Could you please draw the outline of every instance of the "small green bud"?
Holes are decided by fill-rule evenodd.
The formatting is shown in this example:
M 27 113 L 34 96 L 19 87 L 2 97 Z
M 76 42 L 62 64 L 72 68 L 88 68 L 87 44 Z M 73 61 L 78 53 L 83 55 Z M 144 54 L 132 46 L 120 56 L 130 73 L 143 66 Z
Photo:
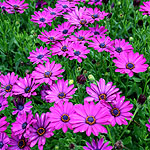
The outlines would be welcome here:
M 148 95 L 147 100 L 150 101 L 150 96 L 149 97 Z
M 15 21 L 17 22 L 14 24 L 19 25 L 20 24 L 19 21 Z
M 33 35 L 30 35 L 30 38 L 33 38 Z
M 34 30 L 31 30 L 31 34 L 34 34 Z
M 129 41 L 132 42 L 134 41 L 134 38 L 133 37 L 129 37 Z
M 71 85 L 75 82 L 74 81 L 72 78 L 71 80 L 69 80 L 68 84 Z
M 94 76 L 90 74 L 88 77 L 88 78 L 91 82 L 95 81 L 95 80 Z
M 149 16 L 145 15 L 144 14 L 143 19 L 147 19 L 148 17 Z
M 118 0 L 117 5 L 119 5 L 120 7 L 121 3 L 120 0 L 119 2 Z
M 82 70 L 81 67 L 78 67 L 77 70 L 80 71 Z
M 150 67 L 148 67 L 148 71 L 150 71 Z
M 55 150 L 59 150 L 59 146 L 55 146 Z
M 124 16 L 123 14 L 120 14 L 119 17 L 120 18 L 122 19 Z

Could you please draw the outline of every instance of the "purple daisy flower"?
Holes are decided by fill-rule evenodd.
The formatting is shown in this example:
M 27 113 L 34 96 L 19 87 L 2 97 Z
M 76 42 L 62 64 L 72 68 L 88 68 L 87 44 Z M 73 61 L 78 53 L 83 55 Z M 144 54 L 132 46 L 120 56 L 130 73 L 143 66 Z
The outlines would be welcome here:
M 19 1 L 21 0 L 7 0 L 5 4 L 6 10 L 8 13 L 13 13 L 17 12 L 22 14 L 24 12 L 24 8 L 25 9 L 29 8 L 26 6 L 30 5 L 28 3 L 22 4 L 26 1 L 25 0 Z
M 69 116 L 74 113 L 74 108 L 72 103 L 70 102 L 65 102 L 64 105 L 62 101 L 57 104 L 55 102 L 54 107 L 50 107 L 50 112 L 51 110 L 50 117 L 51 122 L 50 127 L 56 128 L 54 129 L 58 130 L 62 128 L 63 132 L 66 133 L 69 127 L 72 131 L 73 130 L 72 126 L 70 122 L 70 118 Z
M 103 33 L 107 32 L 107 28 L 106 30 L 104 26 L 99 27 L 99 24 L 96 24 L 96 27 L 89 27 L 89 28 L 91 32 L 91 34 L 92 32 L 94 36 L 101 35 L 99 36 L 104 36 L 107 35 Z
M 17 122 L 12 123 L 12 128 L 11 129 L 14 134 L 15 135 L 19 135 L 19 138 L 21 138 L 24 133 L 28 131 L 28 129 L 31 124 L 36 122 L 36 120 L 34 119 L 32 114 L 31 113 L 27 115 L 28 114 L 24 113 L 22 114 L 17 116 L 16 121 Z
M 130 46 L 129 43 L 130 42 L 125 42 L 124 38 L 123 40 L 119 39 L 120 40 L 116 39 L 114 41 L 114 47 L 116 48 L 109 51 L 111 55 L 110 57 L 112 58 L 113 57 L 118 57 L 118 55 L 119 55 L 123 52 L 130 52 L 134 49 L 131 44 Z
M 31 147 L 33 147 L 38 141 L 38 146 L 39 150 L 43 150 L 43 146 L 44 146 L 46 142 L 46 138 L 51 138 L 49 137 L 53 136 L 53 131 L 54 129 L 50 127 L 50 121 L 51 121 L 50 117 L 50 113 L 48 111 L 47 113 L 43 113 L 40 118 L 39 116 L 40 115 L 36 113 L 35 115 L 35 119 L 38 121 L 35 123 L 31 125 L 33 126 L 30 126 L 29 130 L 30 132 L 26 134 L 25 135 L 26 138 L 29 138 L 30 146 Z
M 107 130 L 101 125 L 107 125 L 109 124 L 108 120 L 109 118 L 108 113 L 109 115 L 108 109 L 104 108 L 100 103 L 97 103 L 95 106 L 94 102 L 92 102 L 89 104 L 88 102 L 84 102 L 84 105 L 80 104 L 75 105 L 74 107 L 75 113 L 70 115 L 70 123 L 71 123 L 73 128 L 75 128 L 73 133 L 82 132 L 86 131 L 87 136 L 90 136 L 92 132 L 95 136 L 98 136 L 99 133 L 107 133 Z
M 3 98 L 3 96 L 0 96 L 0 111 L 4 110 L 7 106 L 8 107 L 7 103 L 8 104 L 7 98 Z
M 109 109 L 110 114 L 110 118 L 109 120 L 112 126 L 115 126 L 116 123 L 120 125 L 125 124 L 123 125 L 128 125 L 128 122 L 124 119 L 131 120 L 131 117 L 129 117 L 133 115 L 133 114 L 127 111 L 130 111 L 133 107 L 133 105 L 129 103 L 131 102 L 129 101 L 125 101 L 124 103 L 125 97 L 125 96 L 120 97 L 120 96 L 121 95 L 117 94 L 115 103 L 112 103 L 112 105 L 113 106 L 107 105 L 108 110 Z
M 4 132 L 7 128 L 7 126 L 10 124 L 6 121 L 4 120 L 8 117 L 5 116 L 1 118 L 0 119 L 0 132 Z
M 139 11 L 143 11 L 142 15 L 149 15 L 150 17 L 150 1 L 146 1 L 148 2 L 143 2 L 144 6 L 142 5 L 140 6 L 141 10 L 140 8 Z
M 56 2 L 69 2 L 71 4 L 75 4 L 73 5 L 78 4 L 79 4 L 80 0 L 59 0 Z
M 6 150 L 8 148 L 9 140 L 10 142 L 8 135 L 4 132 L 0 132 L 0 150 Z
M 96 140 L 92 139 L 92 143 L 91 144 L 87 142 L 86 141 L 86 145 L 89 147 L 84 146 L 83 149 L 86 150 L 111 150 L 114 148 L 112 146 L 108 146 L 109 142 L 104 143 L 104 139 L 102 137 L 99 141 L 98 139 Z
M 25 104 L 26 98 L 25 98 L 21 96 L 18 96 L 14 99 L 13 100 L 14 106 L 17 108 L 13 108 L 14 112 L 13 110 L 12 115 L 14 115 L 18 113 L 18 116 L 27 112 L 27 113 L 31 113 L 32 111 L 31 110 L 32 106 L 30 104 L 33 102 L 31 101 L 30 101 Z
M 120 54 L 117 58 L 118 59 L 114 59 L 113 62 L 114 62 L 116 67 L 117 67 L 119 68 L 115 70 L 115 72 L 119 72 L 123 74 L 127 73 L 130 76 L 128 77 L 132 77 L 134 72 L 137 73 L 141 72 L 145 72 L 147 69 L 149 65 L 147 64 L 143 64 L 147 61 L 146 60 L 143 56 L 143 54 L 141 54 L 140 56 L 138 52 L 134 53 L 133 52 L 132 50 L 130 53 L 125 53 L 125 52 Z
M 31 19 L 32 22 L 38 23 L 40 28 L 44 27 L 45 28 L 46 27 L 46 23 L 51 26 L 51 23 L 52 21 L 48 13 L 45 11 L 42 12 L 38 11 L 39 12 L 34 12 L 35 15 L 31 15 L 32 18 Z
M 50 85 L 52 85 L 52 81 L 58 80 L 57 76 L 58 77 L 64 77 L 61 75 L 60 74 L 65 71 L 63 69 L 59 69 L 62 67 L 61 64 L 55 64 L 55 61 L 54 61 L 50 64 L 49 60 L 48 62 L 46 62 L 45 66 L 41 64 L 38 64 L 36 68 L 35 66 L 35 71 L 32 72 L 32 75 L 35 80 L 36 78 L 36 83 L 40 83 L 40 84 L 45 82 L 46 83 Z
M 5 7 L 6 3 L 7 2 L 3 2 L 1 3 L 0 1 L 0 8 L 2 9 L 2 13 L 6 11 L 6 5 Z
M 37 89 L 39 85 L 38 83 L 36 86 L 35 81 L 35 79 L 30 76 L 32 75 L 27 74 L 27 76 L 22 79 L 21 76 L 17 82 L 16 80 L 16 83 L 13 87 L 13 92 L 15 95 L 19 95 L 21 94 L 25 97 L 31 97 L 31 95 L 37 95 L 37 92 L 36 94 L 35 89 Z
M 10 73 L 12 74 L 8 73 L 7 75 L 1 75 L 0 78 L 1 87 L 0 88 L 0 95 L 4 95 L 5 98 L 9 97 L 7 96 L 12 96 L 14 94 L 13 91 L 14 84 L 16 83 L 18 76 L 17 74 L 16 77 L 14 72 Z
M 86 54 L 90 53 L 90 50 L 87 50 L 87 47 L 82 44 L 78 43 L 80 42 L 74 42 L 76 43 L 72 43 L 71 48 L 72 46 L 72 50 L 70 51 L 69 52 L 69 58 L 70 60 L 77 59 L 77 60 L 80 64 L 82 61 L 81 57 L 82 58 L 84 58 L 84 59 L 88 57 L 84 54 Z
M 43 1 L 44 0 L 38 0 L 38 2 L 36 4 L 36 8 L 43 8 L 44 5 L 48 5 L 48 3 Z
M 55 55 L 60 55 L 58 56 L 63 55 L 65 58 L 65 56 L 68 57 L 68 54 L 71 49 L 71 45 L 70 47 L 71 43 L 68 38 L 66 40 L 59 42 L 55 43 L 57 44 L 51 45 L 53 47 L 49 49 L 52 50 L 52 56 Z
M 93 4 L 98 5 L 102 5 L 102 0 L 89 0 L 88 3 L 88 4 L 93 5 Z
M 41 97 L 42 100 L 48 102 L 46 98 L 46 96 L 49 95 L 45 92 L 48 90 L 50 90 L 50 86 L 48 85 L 42 85 L 42 90 L 40 91 Z
M 87 97 L 83 100 L 86 101 L 98 101 L 102 102 L 100 101 L 105 102 L 103 101 L 108 102 L 113 102 L 115 100 L 116 96 L 116 94 L 119 90 L 119 88 L 114 88 L 117 86 L 113 86 L 113 82 L 108 82 L 105 86 L 105 80 L 101 78 L 100 77 L 99 83 L 97 80 L 97 85 L 99 86 L 94 85 L 96 84 L 91 83 L 90 86 L 92 87 L 86 87 L 86 89 L 87 93 L 91 96 L 89 97 Z
M 90 18 L 89 22 L 92 23 L 96 22 L 94 21 L 99 21 L 105 19 L 103 18 L 109 14 L 110 13 L 105 13 L 105 11 L 103 11 L 101 12 L 96 6 L 96 9 L 95 7 L 93 11 L 93 8 L 88 8 L 86 9 L 86 13 Z
M 60 40 L 64 40 L 63 34 L 60 34 L 60 32 L 53 30 L 48 32 L 46 31 L 42 32 L 41 31 L 42 35 L 38 35 L 38 38 L 42 41 L 47 43 L 45 44 L 49 44 L 50 42 L 55 43 L 55 42 Z
M 43 48 L 41 45 L 40 49 L 36 48 L 36 51 L 32 50 L 34 51 L 30 52 L 30 56 L 27 58 L 30 59 L 31 62 L 33 62 L 33 64 L 37 63 L 35 64 L 44 63 L 44 61 L 48 61 L 50 60 L 46 57 L 52 57 L 50 56 L 50 52 L 51 51 L 47 50 L 47 47 Z
M 67 100 L 72 99 L 72 96 L 70 95 L 73 95 L 77 89 L 78 88 L 73 89 L 74 85 L 75 84 L 73 84 L 68 87 L 68 80 L 64 81 L 64 79 L 60 79 L 62 80 L 58 80 L 57 84 L 54 84 L 49 88 L 52 89 L 45 92 L 49 95 L 46 96 L 47 101 L 51 103 L 52 102 L 59 103 L 57 102 L 64 101 L 69 101 Z
M 8 150 L 31 150 L 29 144 L 30 146 L 30 144 L 27 139 L 23 137 L 21 138 L 20 139 L 18 135 L 16 136 L 13 134 L 12 134 L 10 139 L 10 143 L 8 143 L 12 146 L 8 147 Z
M 149 124 L 148 124 L 146 124 L 146 128 L 147 126 L 149 133 L 150 131 L 150 124 Z M 150 123 L 150 118 L 149 118 L 148 122 L 149 120 L 149 123 Z
M 54 28 L 57 30 L 55 31 L 62 32 L 60 33 L 64 36 L 71 35 L 77 27 L 75 26 L 71 26 L 71 23 L 67 22 L 65 22 L 60 25 L 58 25 L 58 28 Z
M 89 41 L 89 46 L 87 47 L 92 47 L 97 50 L 99 51 L 97 52 L 107 51 L 107 52 L 114 49 L 113 44 L 114 46 L 114 41 L 111 41 L 110 37 L 106 36 L 108 37 L 102 36 L 96 36 L 98 37 L 94 37 L 92 38 L 93 42 L 94 43 L 90 43 Z

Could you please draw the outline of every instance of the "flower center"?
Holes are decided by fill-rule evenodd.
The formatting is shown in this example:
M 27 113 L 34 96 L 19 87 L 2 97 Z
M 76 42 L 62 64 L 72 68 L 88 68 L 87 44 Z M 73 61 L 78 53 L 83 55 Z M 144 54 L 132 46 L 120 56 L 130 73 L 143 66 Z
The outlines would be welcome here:
M 5 88 L 6 93 L 7 92 L 11 92 L 12 86 L 13 85 L 8 84 L 10 85 L 6 85 Z
M 30 93 L 31 91 L 31 87 L 26 87 L 25 89 L 25 93 Z
M 135 65 L 132 63 L 128 63 L 127 65 L 126 63 L 126 68 L 131 70 L 135 68 Z
M 93 20 L 94 19 L 99 17 L 99 15 L 97 14 L 93 14 L 95 15 L 92 15 Z
M 68 8 L 68 6 L 67 5 L 63 5 L 63 8 Z
M 67 95 L 63 92 L 59 93 L 58 97 L 61 99 L 65 98 L 66 96 Z
M 43 22 L 45 21 L 45 18 L 40 18 L 40 21 Z
M 116 51 L 119 53 L 123 52 L 122 51 L 122 48 L 118 47 L 117 49 L 116 47 Z
M 86 20 L 81 20 L 80 23 L 81 25 L 85 25 L 86 24 Z
M 13 5 L 13 7 L 14 9 L 18 9 L 20 7 L 17 5 Z
M 95 30 L 94 35 L 100 35 L 100 34 L 97 30 L 96 32 Z
M 120 115 L 120 110 L 118 108 L 114 108 L 111 110 L 111 114 L 116 117 Z
M 62 48 L 61 46 L 61 49 L 63 52 L 68 51 L 67 46 L 63 46 Z
M 4 144 L 3 145 L 2 141 L 0 141 L 0 148 L 2 148 Z
M 57 14 L 54 12 L 49 13 L 52 15 L 53 15 Z
M 41 59 L 45 56 L 43 55 L 38 55 L 37 58 L 39 59 Z
M 26 146 L 25 140 L 23 139 L 22 139 L 18 141 L 18 147 L 22 149 Z
M 22 129 L 25 129 L 27 125 L 27 122 L 26 122 L 22 124 Z
M 68 32 L 69 31 L 65 29 L 64 31 L 63 29 L 63 34 L 67 34 Z
M 54 37 L 49 37 L 48 39 L 52 41 L 56 40 L 55 39 Z
M 24 105 L 22 104 L 18 104 L 17 107 L 18 110 L 23 110 L 24 109 Z
M 44 77 L 46 78 L 50 78 L 52 74 L 50 71 L 48 71 L 44 73 Z
M 44 128 L 42 128 L 42 127 L 37 130 L 38 135 L 42 136 L 42 134 L 43 136 L 45 132 L 46 132 Z
M 61 120 L 64 122 L 68 122 L 70 119 L 70 117 L 66 114 L 64 114 L 61 116 Z
M 100 94 L 99 96 L 99 100 L 106 100 L 107 97 L 106 94 Z
M 86 119 L 86 123 L 90 125 L 92 125 L 96 123 L 96 121 L 95 117 L 91 116 L 88 116 Z
M 101 0 L 95 0 L 95 2 L 99 2 Z
M 105 48 L 106 47 L 105 43 L 100 43 L 99 46 L 101 48 Z
M 0 102 L 0 107 L 1 109 L 2 105 Z
M 77 40 L 79 41 L 83 41 L 85 38 L 83 36 L 79 36 Z
M 75 56 L 79 56 L 80 54 L 80 52 L 79 51 L 75 51 L 74 54 Z

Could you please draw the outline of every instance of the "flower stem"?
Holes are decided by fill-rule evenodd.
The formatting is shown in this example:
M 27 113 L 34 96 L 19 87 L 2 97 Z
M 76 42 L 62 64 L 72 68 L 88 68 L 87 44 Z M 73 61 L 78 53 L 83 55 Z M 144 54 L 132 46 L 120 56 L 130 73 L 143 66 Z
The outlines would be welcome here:
M 107 127 L 109 138 L 113 145 L 114 145 L 114 141 L 111 135 L 110 128 L 108 125 Z

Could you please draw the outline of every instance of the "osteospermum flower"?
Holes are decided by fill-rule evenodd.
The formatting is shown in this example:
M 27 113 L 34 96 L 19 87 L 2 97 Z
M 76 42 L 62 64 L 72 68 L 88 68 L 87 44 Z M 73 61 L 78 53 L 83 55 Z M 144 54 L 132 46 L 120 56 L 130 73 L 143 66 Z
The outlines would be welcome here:
M 143 58 L 143 54 L 139 55 L 139 53 L 138 52 L 134 53 L 133 52 L 132 50 L 130 53 L 122 53 L 116 58 L 118 59 L 114 59 L 113 62 L 114 62 L 116 67 L 117 67 L 119 68 L 115 70 L 115 72 L 119 72 L 123 74 L 127 73 L 130 76 L 128 77 L 132 77 L 134 72 L 137 73 L 141 72 L 145 72 L 146 71 L 148 66 L 150 65 L 146 64 L 143 64 L 147 61 L 145 60 L 147 59 Z
M 90 50 L 87 50 L 87 47 L 82 44 L 78 43 L 80 42 L 74 42 L 76 43 L 72 43 L 71 48 L 72 46 L 72 50 L 69 51 L 69 58 L 70 60 L 77 59 L 77 60 L 80 64 L 82 61 L 81 57 L 82 58 L 84 58 L 84 59 L 88 57 L 84 54 L 86 54 L 90 53 Z
M 49 95 L 46 96 L 47 101 L 51 103 L 52 102 L 59 103 L 57 102 L 64 101 L 69 101 L 67 100 L 72 99 L 72 96 L 70 95 L 73 95 L 77 89 L 78 88 L 73 89 L 74 85 L 73 84 L 68 87 L 68 80 L 64 81 L 64 79 L 60 80 L 58 80 L 57 84 L 53 84 L 50 88 L 51 89 L 45 92 Z
M 38 11 L 39 12 L 34 12 L 35 15 L 30 15 L 32 16 L 31 21 L 37 23 L 38 23 L 40 28 L 44 27 L 45 28 L 46 27 L 46 23 L 51 26 L 51 23 L 52 21 L 48 13 L 45 11 L 42 12 Z
M 108 37 L 102 36 L 96 36 L 98 37 L 93 37 L 92 39 L 93 43 L 89 42 L 89 46 L 87 47 L 92 47 L 97 50 L 99 51 L 97 52 L 107 51 L 108 53 L 109 50 L 113 50 L 114 49 L 113 45 L 114 43 L 115 42 L 111 41 L 110 37 L 106 36 Z
M 10 143 L 8 143 L 12 146 L 8 147 L 8 150 L 31 150 L 29 144 L 30 146 L 30 144 L 27 139 L 23 137 L 21 138 L 20 139 L 18 135 L 16 136 L 13 134 L 12 134 L 10 139 Z
M 111 55 L 111 57 L 119 57 L 117 56 L 124 52 L 131 52 L 133 49 L 132 45 L 129 45 L 129 42 L 125 42 L 124 38 L 123 40 L 119 39 L 120 40 L 116 39 L 114 41 L 114 47 L 116 48 L 109 51 Z
M 37 63 L 35 64 L 44 63 L 44 61 L 48 61 L 50 60 L 46 57 L 52 57 L 50 56 L 50 52 L 51 51 L 47 50 L 47 47 L 43 48 L 41 45 L 40 49 L 36 48 L 36 51 L 32 50 L 34 51 L 30 52 L 30 56 L 27 58 L 30 59 L 31 62 L 33 62 L 33 64 Z
M 9 140 L 10 142 L 9 138 L 5 132 L 0 132 L 0 150 L 6 150 L 8 148 Z
M 25 100 L 26 101 L 24 97 L 18 97 L 13 100 L 14 106 L 17 108 L 13 108 L 14 112 L 13 110 L 12 115 L 14 115 L 18 113 L 18 117 L 20 114 L 23 114 L 27 112 L 27 113 L 31 113 L 32 111 L 31 110 L 32 106 L 30 104 L 33 102 L 31 101 L 30 101 L 25 104 Z
M 21 76 L 19 79 L 16 83 L 13 88 L 13 91 L 14 95 L 19 95 L 21 94 L 25 97 L 31 97 L 31 95 L 37 95 L 37 93 L 35 91 L 36 88 L 38 88 L 39 84 L 36 85 L 35 83 L 35 79 L 30 76 L 32 75 L 27 74 L 27 76 L 22 79 Z
M 17 12 L 22 14 L 24 12 L 24 8 L 25 9 L 29 8 L 27 7 L 28 5 L 28 3 L 22 4 L 26 1 L 25 0 L 19 1 L 21 0 L 7 0 L 6 4 L 5 2 L 6 11 L 9 13 L 13 13 Z
M 7 103 L 8 104 L 7 98 L 3 98 L 3 96 L 0 96 L 0 111 L 4 110 L 7 106 L 8 107 Z
M 43 113 L 40 118 L 39 116 L 40 115 L 36 113 L 35 115 L 35 119 L 38 121 L 35 123 L 31 125 L 33 126 L 30 126 L 29 131 L 30 132 L 26 134 L 25 137 L 29 138 L 30 146 L 31 147 L 33 147 L 38 141 L 38 146 L 39 150 L 43 150 L 43 146 L 44 146 L 46 142 L 46 138 L 51 138 L 49 137 L 53 136 L 53 131 L 54 129 L 50 127 L 50 114 L 48 111 L 47 113 Z
M 106 30 L 104 26 L 99 27 L 99 24 L 96 24 L 96 27 L 89 27 L 89 28 L 91 32 L 91 34 L 93 34 L 95 36 L 99 35 L 102 36 L 107 35 L 103 33 L 107 32 L 107 28 Z
M 150 132 L 150 124 L 145 124 L 147 125 L 145 126 L 147 127 L 149 132 Z M 150 123 L 150 119 L 148 120 L 149 122 Z
M 16 77 L 14 72 L 10 73 L 12 74 L 8 73 L 7 75 L 1 75 L 0 78 L 1 87 L 0 88 L 0 95 L 4 95 L 5 98 L 9 97 L 7 96 L 12 96 L 13 94 L 13 87 L 17 80 L 18 76 L 17 74 Z
M 114 87 L 112 82 L 108 82 L 105 86 L 105 80 L 101 78 L 100 77 L 99 83 L 97 80 L 97 87 L 95 84 L 91 83 L 90 86 L 92 87 L 86 87 L 86 89 L 87 93 L 91 96 L 89 97 L 87 97 L 83 100 L 86 101 L 102 101 L 100 100 L 107 102 L 111 102 L 115 100 L 116 96 L 116 94 L 119 90 L 119 88 L 114 88 L 116 87 L 115 85 Z
M 30 112 L 28 115 L 25 113 L 22 114 L 17 116 L 16 121 L 17 122 L 12 123 L 12 128 L 11 129 L 14 134 L 15 135 L 19 135 L 19 139 L 20 138 L 22 137 L 22 133 L 23 135 L 28 129 L 31 124 L 36 122 L 36 120 L 34 119 L 32 114 Z
M 50 107 L 50 112 L 51 110 L 50 116 L 51 122 L 50 126 L 56 129 L 57 130 L 61 129 L 62 127 L 63 132 L 66 133 L 69 127 L 72 131 L 73 130 L 72 126 L 70 122 L 70 118 L 69 116 L 74 113 L 74 108 L 72 103 L 70 102 L 65 102 L 64 105 L 62 101 L 57 104 L 55 102 L 54 107 Z
M 55 30 L 61 32 L 61 34 L 65 36 L 70 35 L 72 34 L 77 27 L 75 26 L 71 26 L 71 23 L 67 22 L 65 22 L 60 25 L 57 26 L 59 27 L 54 29 L 57 29 Z
M 86 150 L 111 150 L 114 148 L 112 146 L 108 146 L 109 142 L 104 143 L 104 139 L 102 137 L 99 141 L 98 139 L 96 140 L 92 139 L 92 143 L 91 144 L 87 142 L 86 141 L 86 145 L 89 147 L 84 146 L 83 149 Z
M 5 116 L 1 118 L 0 119 L 0 132 L 3 132 L 8 128 L 6 127 L 10 124 L 4 119 L 8 118 Z
M 106 109 L 99 103 L 95 105 L 94 102 L 92 102 L 89 104 L 88 102 L 84 102 L 84 105 L 80 104 L 75 105 L 74 107 L 75 113 L 71 115 L 70 116 L 70 123 L 71 123 L 73 128 L 75 128 L 73 132 L 75 133 L 79 132 L 83 132 L 86 131 L 87 136 L 90 136 L 92 132 L 95 136 L 98 136 L 99 132 L 102 133 L 107 133 L 107 130 L 101 125 L 107 125 L 109 124 L 108 119 L 109 118 L 108 113 L 109 115 L 108 109 Z
M 48 32 L 46 31 L 42 32 L 41 31 L 42 35 L 38 35 L 38 38 L 42 41 L 47 43 L 45 44 L 49 44 L 50 42 L 55 43 L 55 42 L 60 40 L 64 40 L 63 35 L 64 34 L 60 34 L 60 32 L 53 30 Z
M 55 64 L 55 61 L 53 61 L 50 65 L 50 63 L 48 60 L 47 63 L 46 62 L 45 66 L 41 64 L 38 64 L 36 68 L 35 66 L 35 71 L 32 72 L 32 75 L 35 80 L 36 78 L 36 83 L 41 83 L 39 84 L 46 82 L 44 83 L 49 83 L 47 84 L 52 85 L 52 81 L 58 80 L 57 76 L 58 77 L 62 77 L 64 76 L 60 75 L 63 71 L 64 73 L 64 70 L 60 68 L 62 67 L 61 64 Z
M 150 1 L 146 1 L 148 2 L 143 2 L 144 6 L 142 5 L 139 7 L 142 8 L 138 10 L 143 12 L 142 15 L 149 15 L 150 17 Z
M 116 100 L 113 104 L 112 102 L 112 106 L 108 105 L 107 106 L 108 110 L 109 109 L 110 114 L 110 118 L 109 120 L 112 126 L 115 126 L 116 123 L 120 125 L 125 124 L 123 125 L 128 125 L 128 122 L 124 119 L 131 120 L 131 117 L 129 117 L 133 115 L 133 114 L 129 112 L 133 107 L 133 105 L 129 103 L 131 102 L 129 101 L 125 101 L 124 103 L 125 97 L 125 96 L 120 97 L 119 93 L 118 95 L 117 93 Z

